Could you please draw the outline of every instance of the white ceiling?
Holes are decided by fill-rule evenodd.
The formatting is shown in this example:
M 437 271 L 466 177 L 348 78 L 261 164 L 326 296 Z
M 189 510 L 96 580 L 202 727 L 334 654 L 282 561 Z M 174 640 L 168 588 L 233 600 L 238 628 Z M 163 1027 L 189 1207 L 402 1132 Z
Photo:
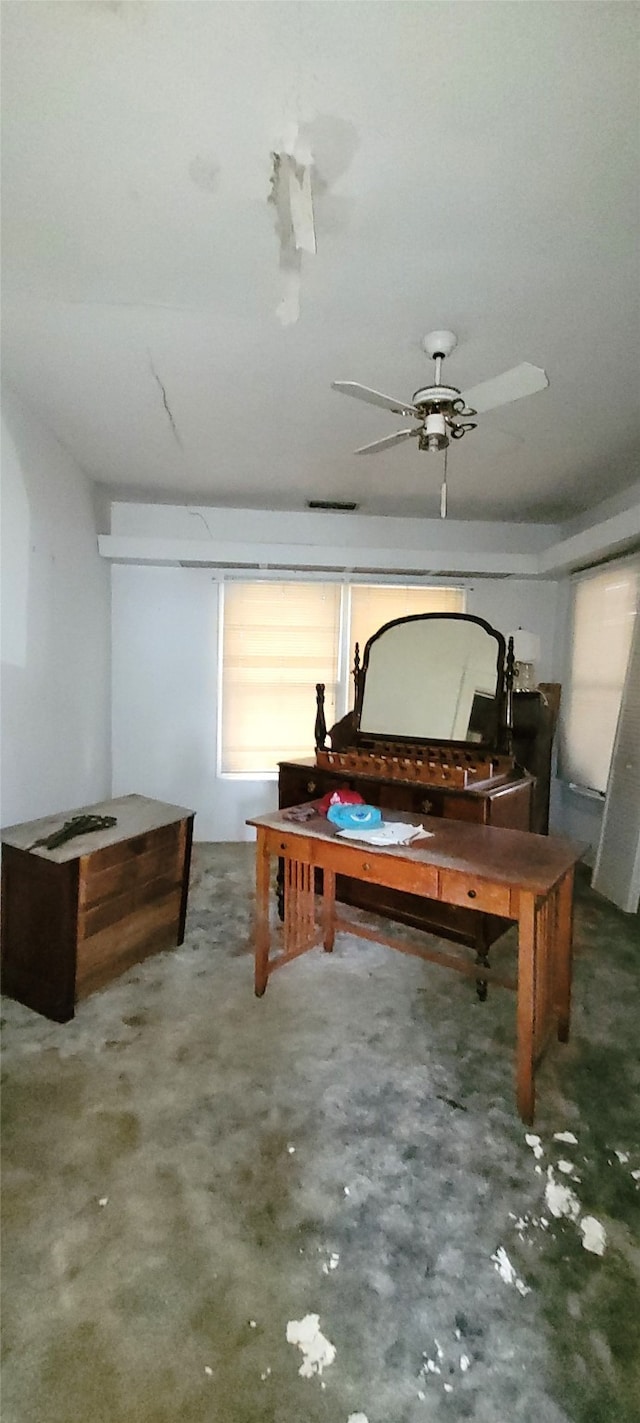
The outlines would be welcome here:
M 379 456 L 353 457 L 353 449 L 407 423 L 330 391 L 331 379 L 356 379 L 405 400 L 432 376 L 420 339 L 431 328 L 452 327 L 460 342 L 444 373 L 463 390 L 526 359 L 547 369 L 550 389 L 489 415 L 449 455 L 451 517 L 556 520 L 577 514 L 637 480 L 640 418 L 638 7 L 630 3 L 429 3 L 241 3 L 117 3 L 113 0 L 3 4 L 3 288 L 4 374 L 44 416 L 90 476 L 124 495 L 280 509 L 304 507 L 307 498 L 354 499 L 366 513 L 436 516 L 440 457 L 419 453 L 413 441 Z M 273 152 L 297 123 L 314 154 L 317 255 L 302 257 L 299 321 L 283 327 L 275 312 L 285 293 L 270 188 Z

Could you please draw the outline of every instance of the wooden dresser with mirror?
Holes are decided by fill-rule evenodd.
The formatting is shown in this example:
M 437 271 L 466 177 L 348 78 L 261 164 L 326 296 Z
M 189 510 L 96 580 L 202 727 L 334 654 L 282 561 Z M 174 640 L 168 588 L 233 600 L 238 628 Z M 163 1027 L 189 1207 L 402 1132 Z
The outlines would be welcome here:
M 314 757 L 279 763 L 279 809 L 319 799 L 332 790 L 347 787 L 360 793 L 364 801 L 390 812 L 397 810 L 504 828 L 546 833 L 553 716 L 547 696 L 528 692 L 525 725 L 519 728 L 519 696 L 513 692 L 513 653 L 502 634 L 481 618 L 455 613 L 428 613 L 397 619 L 384 625 L 366 643 L 361 668 L 357 648 L 354 671 L 355 709 L 328 731 L 324 719 L 324 687 L 318 683 Z M 474 947 L 479 965 L 486 964 L 490 945 L 509 927 L 505 919 L 463 904 L 454 906 L 340 877 L 336 893 L 342 901 Z M 479 977 L 479 995 L 484 997 L 484 987 Z

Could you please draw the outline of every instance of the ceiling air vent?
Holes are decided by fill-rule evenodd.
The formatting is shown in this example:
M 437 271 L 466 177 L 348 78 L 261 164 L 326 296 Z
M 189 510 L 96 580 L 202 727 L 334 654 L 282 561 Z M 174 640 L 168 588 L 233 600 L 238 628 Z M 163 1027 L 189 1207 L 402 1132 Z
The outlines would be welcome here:
M 357 510 L 359 506 L 356 502 L 349 502 L 325 500 L 307 500 L 307 507 L 312 510 L 347 512 L 353 512 Z

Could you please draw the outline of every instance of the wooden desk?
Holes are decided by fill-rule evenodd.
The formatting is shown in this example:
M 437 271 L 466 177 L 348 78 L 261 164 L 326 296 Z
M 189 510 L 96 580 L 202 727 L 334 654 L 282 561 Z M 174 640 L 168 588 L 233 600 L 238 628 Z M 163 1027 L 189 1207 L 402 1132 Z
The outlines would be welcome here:
M 561 1042 L 569 1037 L 571 981 L 573 872 L 583 848 L 561 838 L 420 817 L 419 821 L 434 837 L 411 846 L 378 848 L 341 839 L 330 822 L 319 816 L 299 824 L 281 812 L 247 821 L 257 829 L 255 941 L 255 993 L 263 995 L 272 972 L 322 942 L 327 953 L 333 949 L 335 930 L 344 930 L 476 977 L 478 968 L 428 944 L 422 949 L 335 916 L 335 874 L 493 913 L 518 922 L 518 982 L 482 968 L 488 980 L 517 990 L 516 1090 L 518 1111 L 527 1125 L 533 1121 L 535 1102 L 534 1072 L 554 1027 Z M 285 904 L 282 952 L 272 958 L 269 904 L 271 856 L 285 861 Z M 323 870 L 322 923 L 316 927 L 315 869 Z M 393 819 L 416 823 L 418 818 L 394 812 Z
M 148 955 L 175 946 L 183 941 L 187 901 L 193 818 L 192 811 L 134 794 L 2 830 L 2 992 L 57 1022 L 73 1019 L 76 1001 L 103 986 Z M 33 843 L 56 832 L 77 812 L 116 817 L 117 825 L 75 837 L 53 850 Z
M 537 827 L 531 825 L 532 778 L 520 772 L 511 777 L 463 789 L 445 784 L 431 785 L 382 774 L 364 774 L 350 766 L 348 751 L 344 757 L 346 765 L 330 770 L 310 760 L 279 763 L 279 810 L 322 797 L 326 794 L 346 786 L 360 794 L 366 803 L 382 808 L 387 819 L 396 820 L 396 811 L 410 812 L 419 821 L 424 815 L 469 823 L 528 831 Z M 475 913 L 465 904 L 451 904 L 422 895 L 408 895 L 388 886 L 341 876 L 335 889 L 338 900 L 473 947 L 480 963 L 486 962 L 490 945 L 509 927 L 494 913 Z M 478 976 L 478 996 L 485 997 L 484 978 Z

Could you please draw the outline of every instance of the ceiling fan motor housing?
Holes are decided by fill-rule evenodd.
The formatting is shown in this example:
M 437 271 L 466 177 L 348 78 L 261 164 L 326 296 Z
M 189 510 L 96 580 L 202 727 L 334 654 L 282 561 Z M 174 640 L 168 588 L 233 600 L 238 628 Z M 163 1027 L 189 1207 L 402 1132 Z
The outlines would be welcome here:
M 413 405 L 419 408 L 445 404 L 453 406 L 457 402 L 463 401 L 460 390 L 452 386 L 437 384 L 428 387 L 422 388 L 415 392 L 413 396 Z

